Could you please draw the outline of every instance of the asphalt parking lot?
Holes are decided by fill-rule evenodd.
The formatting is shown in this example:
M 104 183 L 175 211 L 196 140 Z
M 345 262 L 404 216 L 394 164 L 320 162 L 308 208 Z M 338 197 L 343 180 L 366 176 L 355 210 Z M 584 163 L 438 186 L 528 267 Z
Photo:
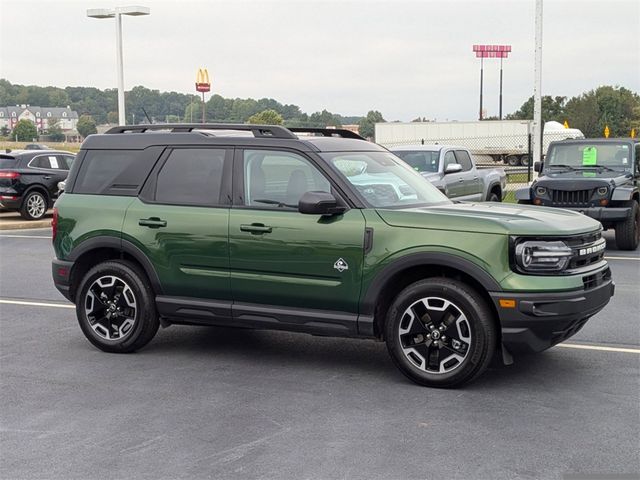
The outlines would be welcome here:
M 366 478 L 557 479 L 570 474 L 638 474 L 640 470 L 640 300 L 640 252 L 616 251 L 609 233 L 607 254 L 617 286 L 614 300 L 565 345 L 534 356 L 518 358 L 512 367 L 494 366 L 472 385 L 456 390 L 437 390 L 414 386 L 394 368 L 382 343 L 277 332 L 171 326 L 161 330 L 149 346 L 134 355 L 109 355 L 90 346 L 79 329 L 72 308 L 54 288 L 50 279 L 51 248 L 48 230 L 0 231 L 0 477 L 4 479 L 48 478 L 63 479 L 122 478 Z

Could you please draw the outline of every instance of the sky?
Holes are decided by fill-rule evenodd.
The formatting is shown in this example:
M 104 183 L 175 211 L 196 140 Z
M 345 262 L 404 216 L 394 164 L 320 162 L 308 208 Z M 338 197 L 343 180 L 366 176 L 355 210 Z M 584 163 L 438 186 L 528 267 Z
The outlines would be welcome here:
M 212 83 L 212 92 L 227 97 L 273 98 L 282 103 L 294 103 L 307 113 L 324 109 L 345 115 L 363 115 L 370 110 L 379 110 L 387 120 L 409 121 L 418 116 L 441 121 L 478 119 L 480 62 L 472 52 L 472 44 L 512 44 L 512 53 L 503 66 L 503 113 L 515 112 L 534 91 L 534 22 L 535 0 L 475 1 L 369 1 L 351 0 L 295 1 L 85 0 L 0 0 L 0 77 L 20 85 L 93 86 L 102 89 L 116 87 L 115 20 L 87 18 L 86 9 L 133 5 L 150 6 L 151 16 L 123 17 L 125 89 L 138 85 L 162 91 L 193 92 L 197 69 L 208 68 Z M 602 85 L 619 85 L 640 93 L 640 0 L 559 1 L 543 0 L 543 95 L 574 96 Z M 499 59 L 486 59 L 484 73 L 484 105 L 487 115 L 498 114 L 499 84 Z

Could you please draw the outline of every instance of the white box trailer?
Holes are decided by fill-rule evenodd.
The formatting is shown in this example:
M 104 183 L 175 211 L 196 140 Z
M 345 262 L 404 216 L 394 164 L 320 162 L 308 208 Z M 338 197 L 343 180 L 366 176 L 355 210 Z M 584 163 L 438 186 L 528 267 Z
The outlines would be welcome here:
M 403 145 L 436 144 L 458 145 L 467 148 L 475 155 L 489 156 L 495 161 L 503 161 L 512 166 L 529 164 L 528 144 L 528 137 L 531 121 L 515 120 L 494 121 L 486 120 L 470 122 L 419 122 L 401 123 L 397 122 L 375 123 L 375 142 L 388 148 Z M 579 129 L 566 128 L 558 122 L 546 122 L 543 137 L 543 153 L 546 153 L 550 141 L 572 138 L 585 138 Z

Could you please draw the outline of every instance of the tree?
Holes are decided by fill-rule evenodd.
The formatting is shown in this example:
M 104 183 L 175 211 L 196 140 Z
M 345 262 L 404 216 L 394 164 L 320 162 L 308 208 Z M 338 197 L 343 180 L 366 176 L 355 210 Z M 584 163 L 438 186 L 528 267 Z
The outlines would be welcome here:
M 89 115 L 81 115 L 77 123 L 76 127 L 78 132 L 82 137 L 86 137 L 89 135 L 97 133 L 96 123 L 93 118 Z
M 385 121 L 382 115 L 379 111 L 369 111 L 365 117 L 359 123 L 359 131 L 360 135 L 366 138 L 375 140 L 375 123 L 385 122 Z
M 65 140 L 65 136 L 59 124 L 59 120 L 52 118 L 48 120 L 48 128 L 47 133 L 51 140 L 55 142 L 61 142 Z
M 107 123 L 112 124 L 118 124 L 119 120 L 119 117 L 118 112 L 114 111 L 111 111 L 107 113 Z
M 562 123 L 566 120 L 565 106 L 567 97 L 561 96 L 551 97 L 553 96 L 542 96 L 542 108 L 541 110 L 543 123 L 549 121 L 557 121 Z M 533 120 L 533 115 L 534 99 L 532 95 L 517 111 L 506 116 L 506 119 L 519 120 Z
M 275 110 L 269 109 L 258 113 L 253 115 L 248 119 L 248 123 L 253 124 L 279 125 L 282 125 L 284 121 L 283 117 L 277 112 Z
M 19 120 L 11 133 L 11 139 L 24 142 L 32 141 L 37 138 L 38 135 L 36 125 L 27 119 L 23 119 Z
M 566 106 L 566 115 L 570 126 L 581 130 L 586 137 L 602 137 L 605 126 L 609 127 L 611 137 L 624 137 L 629 136 L 631 128 L 640 123 L 640 96 L 624 87 L 602 86 L 596 89 L 570 99 Z

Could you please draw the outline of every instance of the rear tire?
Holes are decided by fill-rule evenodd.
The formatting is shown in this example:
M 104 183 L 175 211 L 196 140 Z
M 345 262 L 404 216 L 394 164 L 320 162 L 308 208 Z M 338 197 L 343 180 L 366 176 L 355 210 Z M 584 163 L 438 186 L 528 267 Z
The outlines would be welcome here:
M 624 202 L 622 206 L 631 209 L 631 215 L 625 222 L 619 222 L 615 224 L 615 240 L 618 247 L 623 250 L 633 250 L 637 249 L 640 242 L 640 208 L 636 200 L 629 200 L 631 201 Z
M 482 373 L 490 363 L 496 348 L 497 330 L 492 312 L 482 297 L 473 289 L 459 281 L 442 277 L 437 277 L 419 281 L 405 288 L 396 298 L 389 310 L 385 326 L 385 339 L 390 356 L 401 372 L 413 381 L 424 386 L 447 388 L 455 387 L 471 381 Z
M 44 217 L 47 211 L 48 201 L 45 195 L 38 191 L 30 191 L 24 198 L 20 210 L 20 215 L 27 220 L 38 220 Z
M 521 165 L 525 166 L 529 166 L 530 161 L 529 156 L 530 155 L 523 155 L 520 159 L 520 161 Z
M 76 312 L 79 324 L 86 337 L 93 345 L 106 352 L 121 353 L 129 353 L 141 348 L 151 341 L 159 328 L 159 321 L 155 306 L 155 299 L 145 274 L 133 263 L 121 260 L 114 260 L 101 263 L 89 270 L 81 281 L 76 298 Z
M 520 159 L 518 156 L 514 155 L 508 155 L 505 159 L 505 164 L 506 162 L 509 166 L 513 166 L 513 167 L 521 165 L 520 164 Z

